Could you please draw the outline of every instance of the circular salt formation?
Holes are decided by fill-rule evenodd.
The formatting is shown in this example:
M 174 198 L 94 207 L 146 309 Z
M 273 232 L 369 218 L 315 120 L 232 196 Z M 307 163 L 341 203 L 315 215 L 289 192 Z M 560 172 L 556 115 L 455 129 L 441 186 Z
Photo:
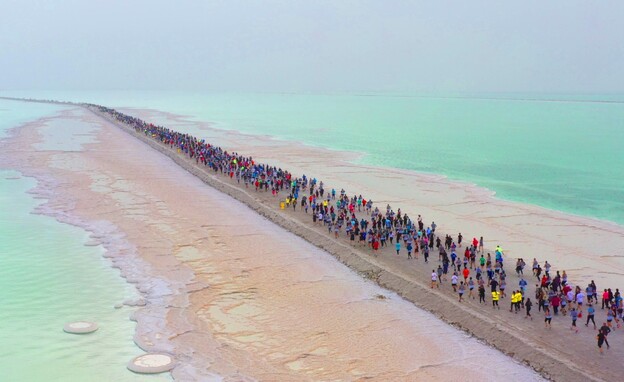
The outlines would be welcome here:
M 94 332 L 98 329 L 98 325 L 94 322 L 80 321 L 72 322 L 65 324 L 63 330 L 68 333 L 75 334 L 85 334 Z
M 141 373 L 152 374 L 164 372 L 171 370 L 175 365 L 174 359 L 170 355 L 151 353 L 135 357 L 134 359 L 130 361 L 127 367 L 130 370 L 137 373 Z

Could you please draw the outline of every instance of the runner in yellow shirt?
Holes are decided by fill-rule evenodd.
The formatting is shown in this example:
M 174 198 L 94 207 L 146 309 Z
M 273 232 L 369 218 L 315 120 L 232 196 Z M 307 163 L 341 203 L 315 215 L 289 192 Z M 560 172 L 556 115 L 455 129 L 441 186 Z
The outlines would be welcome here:
M 517 299 L 516 291 L 514 291 L 511 293 L 510 300 L 510 310 L 508 311 L 512 312 L 516 303 Z
M 493 308 L 497 307 L 499 310 L 500 308 L 499 304 L 500 292 L 496 291 L 492 291 L 494 292 L 491 292 L 492 296 L 492 302 Z

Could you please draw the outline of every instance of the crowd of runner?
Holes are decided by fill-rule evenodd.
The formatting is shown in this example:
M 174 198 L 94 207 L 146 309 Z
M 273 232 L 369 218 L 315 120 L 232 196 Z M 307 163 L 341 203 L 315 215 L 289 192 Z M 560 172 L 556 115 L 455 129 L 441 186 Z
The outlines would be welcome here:
M 501 300 L 509 298 L 509 311 L 532 320 L 536 310 L 543 315 L 545 328 L 550 329 L 554 317 L 566 317 L 570 322 L 570 329 L 578 334 L 577 320 L 597 331 L 597 345 L 601 354 L 605 345 L 609 348 L 607 337 L 610 332 L 619 328 L 623 312 L 623 298 L 618 289 L 604 288 L 600 290 L 592 279 L 585 287 L 569 285 L 566 271 L 555 270 L 547 260 L 542 265 L 535 257 L 531 263 L 531 272 L 525 272 L 526 264 L 523 258 L 516 259 L 513 268 L 519 280 L 517 285 L 509 285 L 507 262 L 502 248 L 497 245 L 492 254 L 485 251 L 483 237 L 466 242 L 460 232 L 456 238 L 447 234 L 443 237 L 436 233 L 436 222 L 426 225 L 419 214 L 414 221 L 399 208 L 396 212 L 390 205 L 381 207 L 361 195 L 349 195 L 345 190 L 327 189 L 323 182 L 306 176 L 296 177 L 286 170 L 266 164 L 257 163 L 250 157 L 227 151 L 190 135 L 152 124 L 106 107 L 91 105 L 100 111 L 171 148 L 213 171 L 261 192 L 271 192 L 281 203 L 282 208 L 298 210 L 309 215 L 313 224 L 325 227 L 336 239 L 342 236 L 353 245 L 367 246 L 374 255 L 386 247 L 398 256 L 404 253 L 407 259 L 419 259 L 421 254 L 424 262 L 430 264 L 432 254 L 437 253 L 437 267 L 432 265 L 431 288 L 439 288 L 448 283 L 460 302 L 479 297 L 479 304 L 490 304 L 485 300 L 490 299 L 493 309 L 501 309 Z M 535 278 L 535 294 L 528 293 L 529 282 Z M 596 323 L 598 308 L 605 319 Z

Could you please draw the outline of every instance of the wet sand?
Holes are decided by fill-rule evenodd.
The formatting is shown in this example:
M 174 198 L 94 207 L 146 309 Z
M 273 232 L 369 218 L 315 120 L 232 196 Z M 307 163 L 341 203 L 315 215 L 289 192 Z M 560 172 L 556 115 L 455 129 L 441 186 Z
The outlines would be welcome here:
M 510 259 L 524 258 L 529 269 L 534 256 L 543 264 L 546 259 L 553 265 L 553 270 L 566 270 L 572 284 L 585 287 L 593 278 L 599 289 L 620 287 L 624 276 L 624 227 L 610 222 L 567 214 L 530 205 L 496 199 L 492 191 L 459 181 L 452 181 L 442 176 L 397 169 L 356 164 L 363 154 L 328 150 L 264 136 L 243 134 L 238 132 L 215 129 L 208 123 L 194 121 L 190 118 L 153 110 L 133 109 L 120 109 L 129 114 L 151 121 L 159 121 L 174 129 L 193 132 L 220 146 L 251 154 L 260 162 L 266 162 L 287 168 L 295 174 L 307 174 L 323 180 L 326 186 L 340 188 L 372 198 L 380 209 L 390 203 L 395 210 L 399 207 L 413 218 L 421 214 L 426 225 L 435 220 L 439 231 L 451 234 L 456 239 L 458 233 L 463 232 L 465 242 L 484 235 L 486 247 L 492 249 L 499 244 L 504 248 L 508 265 Z
M 519 380 L 539 380 L 533 372 L 388 291 L 361 277 L 325 252 L 263 218 L 239 202 L 209 187 L 162 155 L 108 123 L 81 109 L 74 109 L 57 118 L 45 119 L 20 128 L 4 148 L 3 166 L 18 167 L 25 175 L 37 177 L 40 185 L 33 192 L 49 200 L 37 211 L 55 216 L 59 220 L 84 227 L 92 233 L 92 241 L 86 244 L 103 243 L 114 266 L 145 295 L 145 300 L 125 303 L 144 306 L 133 318 L 138 321 L 136 341 L 144 350 L 174 353 L 181 363 L 172 373 L 179 380 L 217 380 L 220 376 L 228 380 L 425 380 L 435 376 L 439 379 L 499 380 L 506 377 Z M 51 126 L 72 125 L 89 122 L 89 139 L 74 151 L 58 151 L 46 141 L 46 131 Z M 473 366 L 488 363 L 488 369 Z
M 215 373 L 233 380 L 252 378 L 263 380 L 311 380 L 372 378 L 379 380 L 459 379 L 526 380 L 538 378 L 507 358 L 450 327 L 389 292 L 379 288 L 338 264 L 332 257 L 255 214 L 236 201 L 212 189 L 110 124 L 102 124 L 85 152 L 62 153 L 16 150 L 40 141 L 39 123 L 20 129 L 8 150 L 16 166 L 29 175 L 37 176 L 50 199 L 43 211 L 92 230 L 94 240 L 104 242 L 116 267 L 144 293 L 147 306 L 138 312 L 137 342 L 146 349 L 174 352 L 184 363 L 172 373 L 179 379 L 206 378 Z M 149 142 L 210 184 L 251 206 L 256 211 L 328 252 L 352 268 L 448 321 L 529 364 L 555 380 L 612 379 L 621 372 L 619 348 L 599 358 L 590 330 L 575 336 L 564 330 L 569 323 L 566 317 L 550 333 L 543 330 L 540 321 L 528 322 L 505 311 L 495 312 L 472 302 L 459 305 L 448 289 L 431 292 L 427 286 L 430 267 L 390 256 L 388 251 L 373 258 L 366 248 L 350 248 L 347 242 L 326 237 L 326 229 L 312 227 L 310 217 L 298 211 L 278 212 L 277 201 L 268 194 L 257 194 L 236 188 L 235 182 L 204 174 L 183 157 Z M 389 202 L 414 216 L 413 211 L 435 218 L 443 232 L 470 226 L 474 216 L 459 217 L 475 208 L 492 237 L 501 241 L 509 252 L 514 242 L 507 243 L 503 224 L 489 222 L 508 219 L 497 208 L 467 200 L 457 205 L 456 198 L 478 188 L 464 185 L 451 185 L 442 178 L 430 177 L 425 185 L 420 175 L 353 165 L 344 154 L 232 133 L 212 132 L 238 151 L 279 164 L 279 156 L 289 169 L 320 177 L 330 186 L 352 188 L 373 197 L 379 206 Z M 63 118 L 102 123 L 98 118 L 76 109 Z M 439 202 L 436 206 L 421 206 L 424 199 Z M 389 196 L 384 190 L 394 183 L 396 187 Z M 443 185 L 448 194 L 442 195 L 435 185 Z M 467 239 L 475 227 L 462 230 Z M 613 343 L 620 332 L 609 337 Z M 377 179 L 385 179 L 382 188 Z M 448 207 L 463 205 L 469 209 Z
M 624 244 L 624 228 L 612 223 L 570 215 L 533 206 L 499 200 L 490 191 L 468 184 L 449 181 L 443 177 L 393 169 L 357 165 L 358 154 L 326 150 L 271 138 L 214 129 L 208 124 L 157 111 L 127 109 L 130 114 L 156 122 L 163 122 L 169 127 L 207 138 L 211 142 L 244 154 L 252 153 L 255 159 L 285 167 L 297 174 L 305 174 L 322 179 L 328 188 L 354 190 L 374 199 L 379 207 L 389 203 L 395 208 L 400 207 L 412 217 L 422 213 L 425 222 L 436 220 L 440 234 L 463 232 L 466 241 L 484 234 L 488 250 L 500 243 L 505 250 L 509 270 L 517 257 L 523 257 L 527 263 L 528 295 L 533 296 L 535 278 L 530 275 L 531 260 L 535 256 L 542 265 L 545 259 L 554 265 L 553 270 L 566 270 L 573 285 L 580 285 L 583 289 L 590 280 L 595 280 L 599 288 L 618 287 L 624 273 L 624 256 L 619 254 Z M 582 326 L 577 336 L 569 331 L 570 317 L 555 317 L 552 332 L 543 328 L 543 314 L 533 307 L 534 322 L 529 322 L 506 311 L 496 312 L 474 303 L 455 305 L 456 298 L 448 284 L 443 296 L 427 291 L 430 269 L 437 267 L 436 256 L 431 268 L 409 262 L 403 257 L 398 259 L 391 255 L 392 249 L 385 251 L 386 256 L 371 257 L 368 249 L 359 248 L 355 251 L 343 245 L 349 242 L 343 239 L 337 242 L 326 236 L 326 229 L 312 229 L 311 219 L 298 212 L 288 211 L 284 214 L 276 214 L 277 202 L 269 194 L 264 197 L 253 194 L 253 200 L 237 191 L 230 181 L 206 176 L 185 158 L 173 155 L 174 160 L 215 187 L 245 201 L 260 213 L 331 253 L 342 262 L 376 280 L 379 284 L 396 291 L 409 300 L 448 322 L 469 332 L 556 380 L 618 379 L 624 369 L 615 359 L 624 355 L 621 349 L 612 347 L 609 354 L 601 357 L 597 351 L 594 330 Z M 511 269 L 508 284 L 509 291 L 517 286 L 518 278 Z M 596 313 L 597 324 L 604 322 L 606 315 L 599 308 Z M 610 335 L 611 342 L 621 341 L 621 330 Z M 509 304 L 508 298 L 501 301 L 503 307 Z M 263 201 L 268 208 L 258 205 Z

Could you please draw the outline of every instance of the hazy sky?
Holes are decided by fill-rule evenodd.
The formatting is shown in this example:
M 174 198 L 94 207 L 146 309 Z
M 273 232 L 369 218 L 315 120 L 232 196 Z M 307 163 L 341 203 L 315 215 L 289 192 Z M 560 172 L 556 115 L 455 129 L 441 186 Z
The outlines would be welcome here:
M 0 90 L 23 89 L 164 89 L 332 92 L 357 91 L 422 92 L 481 92 L 485 91 L 552 92 L 624 92 L 624 1 L 481 1 L 398 1 L 304 0 L 277 1 L 125 0 L 58 0 L 54 1 L 0 0 Z

